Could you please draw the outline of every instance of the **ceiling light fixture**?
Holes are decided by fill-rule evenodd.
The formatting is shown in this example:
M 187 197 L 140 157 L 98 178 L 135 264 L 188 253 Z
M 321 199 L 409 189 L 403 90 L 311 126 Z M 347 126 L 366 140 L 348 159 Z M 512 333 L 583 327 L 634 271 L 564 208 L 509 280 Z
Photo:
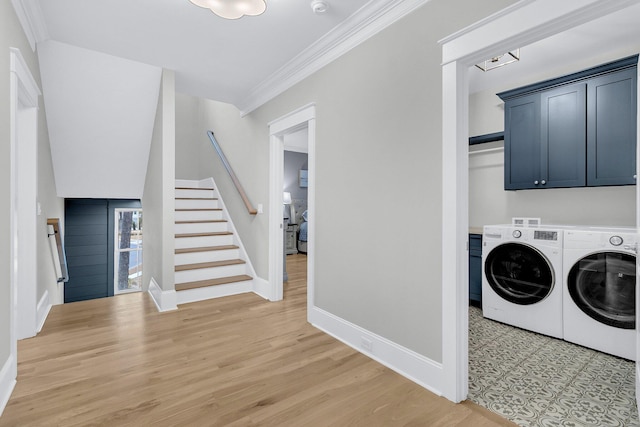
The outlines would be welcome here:
M 517 50 L 507 52 L 507 53 L 500 55 L 484 61 L 481 63 L 475 66 L 485 72 L 520 60 L 520 49 L 515 49 Z
M 226 19 L 238 19 L 246 15 L 253 16 L 262 14 L 266 9 L 266 4 L 264 0 L 189 0 L 194 4 L 200 7 L 210 9 L 215 14 Z

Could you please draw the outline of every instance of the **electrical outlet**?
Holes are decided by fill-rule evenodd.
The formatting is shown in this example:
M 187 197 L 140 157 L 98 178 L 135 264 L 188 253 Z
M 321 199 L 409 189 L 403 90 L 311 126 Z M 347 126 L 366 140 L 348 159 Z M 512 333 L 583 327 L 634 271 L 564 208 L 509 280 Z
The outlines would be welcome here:
M 373 351 L 373 343 L 371 339 L 364 337 L 362 337 L 361 341 L 361 345 L 362 349 L 366 351 L 371 352 Z

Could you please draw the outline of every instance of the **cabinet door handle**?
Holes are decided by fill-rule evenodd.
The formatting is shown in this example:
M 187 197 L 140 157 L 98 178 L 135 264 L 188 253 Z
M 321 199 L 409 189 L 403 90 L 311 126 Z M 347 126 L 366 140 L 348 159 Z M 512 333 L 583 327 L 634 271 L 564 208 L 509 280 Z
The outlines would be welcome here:
M 538 179 L 537 181 L 536 179 L 534 182 L 534 185 L 538 185 L 539 183 Z
M 545 179 L 544 181 L 543 179 L 541 182 L 542 185 L 545 185 L 546 183 Z

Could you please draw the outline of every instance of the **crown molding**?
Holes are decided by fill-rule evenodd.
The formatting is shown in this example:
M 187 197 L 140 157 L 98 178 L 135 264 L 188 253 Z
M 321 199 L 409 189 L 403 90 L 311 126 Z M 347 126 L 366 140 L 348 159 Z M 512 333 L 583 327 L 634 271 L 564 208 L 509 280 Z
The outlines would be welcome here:
M 18 19 L 25 33 L 33 52 L 36 48 L 36 44 L 50 38 L 43 14 L 39 4 L 36 0 L 11 0 Z
M 247 95 L 237 106 L 243 116 L 251 112 L 344 54 L 431 0 L 372 0 L 332 30 L 249 91 Z

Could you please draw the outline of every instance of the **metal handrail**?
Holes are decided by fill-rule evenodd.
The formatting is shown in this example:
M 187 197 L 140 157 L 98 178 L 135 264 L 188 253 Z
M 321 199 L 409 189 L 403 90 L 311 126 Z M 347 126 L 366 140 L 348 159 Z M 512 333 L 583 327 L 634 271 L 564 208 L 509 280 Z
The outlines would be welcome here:
M 249 200 L 247 195 L 224 154 L 212 131 L 207 131 L 207 135 L 208 135 L 212 143 L 230 177 L 235 186 L 239 193 L 250 215 L 255 215 L 258 213 Z

